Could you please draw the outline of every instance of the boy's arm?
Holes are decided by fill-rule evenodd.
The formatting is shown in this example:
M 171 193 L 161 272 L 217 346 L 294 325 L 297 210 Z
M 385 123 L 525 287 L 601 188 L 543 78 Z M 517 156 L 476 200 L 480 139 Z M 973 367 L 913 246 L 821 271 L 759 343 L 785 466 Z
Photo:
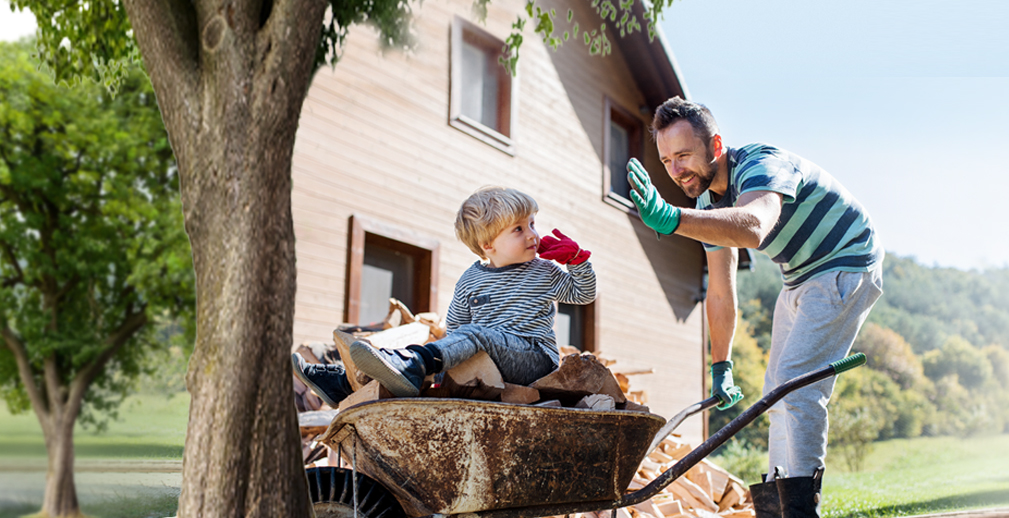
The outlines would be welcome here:
M 580 264 L 567 266 L 568 273 L 557 267 L 554 277 L 554 281 L 557 287 L 556 292 L 556 300 L 561 303 L 582 305 L 592 303 L 596 297 L 596 276 L 591 264 L 587 261 Z

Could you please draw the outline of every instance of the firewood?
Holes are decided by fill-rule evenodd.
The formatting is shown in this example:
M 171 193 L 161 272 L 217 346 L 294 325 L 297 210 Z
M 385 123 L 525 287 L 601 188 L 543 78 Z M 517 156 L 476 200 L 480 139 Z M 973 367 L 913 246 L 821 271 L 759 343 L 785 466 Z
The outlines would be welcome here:
M 568 355 L 563 358 L 558 369 L 534 382 L 530 386 L 539 390 L 544 397 L 558 397 L 576 399 L 593 394 L 603 394 L 611 396 L 616 403 L 624 403 L 626 399 L 612 373 L 606 368 L 593 355 Z
M 365 373 L 359 372 L 350 356 L 349 349 L 351 344 L 357 340 L 353 335 L 337 330 L 333 330 L 334 342 L 342 360 L 346 371 L 348 380 L 351 386 L 354 391 L 360 390 L 364 386 L 368 384 L 371 380 Z
M 505 389 L 505 384 L 498 369 L 488 354 L 484 351 L 480 351 L 459 365 L 446 372 L 442 384 L 452 395 L 451 397 L 488 400 L 497 399 Z
M 686 474 L 687 480 L 689 480 L 701 488 L 712 502 L 717 502 L 713 495 L 712 485 L 710 475 L 702 463 L 698 463 L 689 470 Z
M 568 355 L 574 354 L 576 355 L 581 354 L 581 351 L 575 347 L 568 345 L 560 345 L 559 347 L 560 357 L 562 358 Z
M 691 507 L 717 513 L 718 507 L 704 490 L 689 480 L 682 477 L 673 481 L 669 486 L 677 497 L 687 502 Z
M 505 387 L 501 394 L 501 401 L 508 403 L 530 404 L 536 402 L 541 398 L 538 390 L 527 386 L 511 384 L 506 382 Z
M 616 517 L 614 518 L 634 518 L 628 510 L 627 508 L 620 508 L 616 510 Z
M 627 400 L 621 405 L 616 406 L 619 408 L 622 406 L 622 410 L 642 412 L 649 412 L 649 407 L 645 405 L 639 404 L 631 400 Z
M 643 390 L 638 391 L 632 391 L 627 393 L 627 397 L 632 400 L 640 404 L 645 404 L 648 400 L 647 392 Z
M 302 436 L 316 435 L 323 434 L 337 414 L 337 410 L 325 410 L 321 411 L 311 411 L 298 413 L 298 418 L 299 428 Z
M 547 407 L 561 407 L 563 406 L 559 400 L 553 399 L 554 400 L 549 400 L 538 403 L 534 406 Z
M 719 511 L 723 511 L 735 506 L 743 501 L 744 493 L 745 491 L 742 486 L 730 481 L 727 486 L 724 496 L 719 502 Z
M 298 353 L 304 358 L 307 363 L 319 364 L 322 363 L 321 359 L 317 356 L 314 350 L 306 344 L 302 344 L 297 346 L 294 352 Z
M 418 322 L 411 323 L 388 329 L 372 334 L 367 337 L 367 341 L 376 348 L 396 349 L 400 349 L 412 344 L 421 345 L 427 343 L 430 333 L 430 328 L 427 326 Z
M 750 518 L 755 517 L 755 512 L 753 508 L 747 508 L 743 509 L 738 509 L 728 510 L 725 512 L 719 514 L 724 518 Z
M 657 507 L 665 518 L 671 518 L 683 515 L 684 511 L 681 501 L 673 499 L 657 504 Z
M 383 329 L 388 329 L 400 326 L 414 322 L 416 319 L 404 303 L 394 298 L 389 298 L 390 307 L 387 315 L 383 321 Z
M 630 391 L 629 386 L 630 388 L 630 383 L 628 378 L 624 374 L 617 372 L 613 372 L 614 376 L 617 381 L 620 388 L 622 392 L 627 393 Z
M 341 412 L 352 406 L 365 402 L 389 398 L 394 396 L 376 380 L 372 380 L 367 385 L 356 391 L 340 402 L 339 409 Z
M 645 469 L 653 472 L 660 473 L 663 471 L 663 466 L 659 463 L 653 461 L 647 457 L 642 460 L 640 464 L 639 469 Z
M 707 459 L 702 459 L 701 463 L 707 470 L 711 480 L 712 494 L 713 501 L 720 502 L 724 495 L 730 479 L 730 475 L 728 472 Z
M 431 337 L 431 341 L 438 340 L 445 336 L 447 329 L 447 325 L 445 321 L 439 318 L 438 314 L 433 312 L 424 312 L 416 315 L 417 321 L 428 326 L 430 330 Z
M 676 460 L 657 449 L 649 453 L 648 458 L 654 462 L 661 464 L 667 464 L 674 463 Z
M 611 396 L 602 394 L 592 394 L 581 399 L 575 406 L 577 408 L 585 408 L 593 410 L 606 411 L 615 409 L 615 404 L 613 399 Z

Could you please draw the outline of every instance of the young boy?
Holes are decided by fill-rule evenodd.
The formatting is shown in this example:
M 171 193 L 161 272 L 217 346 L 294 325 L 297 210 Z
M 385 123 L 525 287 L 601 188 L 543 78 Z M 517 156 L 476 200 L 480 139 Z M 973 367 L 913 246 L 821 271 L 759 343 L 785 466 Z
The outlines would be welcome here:
M 559 354 L 552 326 L 556 311 L 555 303 L 588 304 L 595 300 L 596 278 L 588 259 L 592 255 L 556 229 L 541 240 L 535 228 L 536 202 L 529 196 L 513 189 L 489 187 L 477 191 L 466 200 L 458 212 L 455 224 L 456 236 L 481 258 L 465 271 L 457 283 L 447 314 L 447 335 L 440 340 L 423 345 L 412 345 L 402 349 L 376 349 L 365 341 L 354 342 L 350 348 L 351 357 L 358 369 L 379 382 L 394 395 L 401 397 L 418 395 L 425 376 L 451 369 L 482 350 L 487 352 L 497 366 L 505 382 L 526 385 L 554 371 L 559 363 Z M 334 392 L 322 399 L 342 399 L 347 394 L 336 370 L 314 369 L 309 373 L 304 369 L 313 367 L 295 359 L 295 372 L 310 388 Z M 549 260 L 566 265 L 566 272 Z

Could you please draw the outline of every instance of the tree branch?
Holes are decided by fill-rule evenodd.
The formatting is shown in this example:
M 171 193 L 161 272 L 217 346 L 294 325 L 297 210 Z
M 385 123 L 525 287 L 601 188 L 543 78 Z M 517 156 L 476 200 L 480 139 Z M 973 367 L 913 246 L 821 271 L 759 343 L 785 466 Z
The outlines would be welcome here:
M 102 372 L 107 362 L 141 329 L 148 323 L 146 304 L 138 310 L 128 315 L 118 329 L 106 339 L 106 348 L 78 374 L 72 382 L 67 401 L 73 411 L 79 411 L 84 393 L 97 376 Z
M 16 276 L 5 280 L 4 285 L 5 287 L 9 287 L 24 281 L 24 274 L 13 250 L 8 242 L 3 242 L 3 251 L 16 273 Z
M 45 404 L 45 400 L 39 386 L 35 384 L 34 378 L 28 358 L 26 348 L 17 335 L 8 327 L 5 325 L 0 330 L 8 349 L 12 351 L 16 361 L 20 378 L 27 392 L 33 408 L 40 422 L 43 423 L 47 421 L 49 412 L 49 407 Z
M 59 415 L 63 414 L 64 408 L 64 401 L 62 397 L 64 393 L 64 388 L 60 381 L 59 370 L 56 361 L 56 354 L 54 350 L 44 359 L 43 368 L 43 372 L 46 389 L 48 396 L 50 412 Z

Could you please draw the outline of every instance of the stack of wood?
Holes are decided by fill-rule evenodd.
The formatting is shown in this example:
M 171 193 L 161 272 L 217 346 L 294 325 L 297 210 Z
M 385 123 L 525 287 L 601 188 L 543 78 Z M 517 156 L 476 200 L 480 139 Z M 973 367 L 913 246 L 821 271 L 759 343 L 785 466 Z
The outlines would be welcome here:
M 545 406 L 606 410 L 647 412 L 647 392 L 631 390 L 630 377 L 655 372 L 651 370 L 624 371 L 614 368 L 616 361 L 561 345 L 561 358 L 559 368 L 527 386 L 506 383 L 489 355 L 482 351 L 438 377 L 428 376 L 419 397 L 459 398 Z M 295 390 L 306 465 L 328 465 L 336 460 L 334 454 L 315 440 L 326 428 L 338 412 L 365 402 L 393 397 L 384 387 L 357 369 L 350 357 L 349 346 L 358 339 L 380 348 L 394 349 L 436 340 L 445 336 L 445 323 L 434 313 L 413 314 L 398 300 L 390 298 L 390 310 L 382 325 L 373 327 L 343 326 L 334 331 L 334 344 L 307 343 L 295 348 L 309 361 L 332 363 L 338 358 L 342 361 L 354 392 L 340 403 L 338 409 L 331 409 L 295 378 Z M 632 508 L 619 509 L 615 518 L 732 517 L 754 516 L 744 483 L 706 459 L 650 500 Z M 692 449 L 674 436 L 667 437 L 642 463 L 628 490 L 638 490 L 670 467 Z M 609 518 L 606 513 L 586 513 L 579 518 Z

